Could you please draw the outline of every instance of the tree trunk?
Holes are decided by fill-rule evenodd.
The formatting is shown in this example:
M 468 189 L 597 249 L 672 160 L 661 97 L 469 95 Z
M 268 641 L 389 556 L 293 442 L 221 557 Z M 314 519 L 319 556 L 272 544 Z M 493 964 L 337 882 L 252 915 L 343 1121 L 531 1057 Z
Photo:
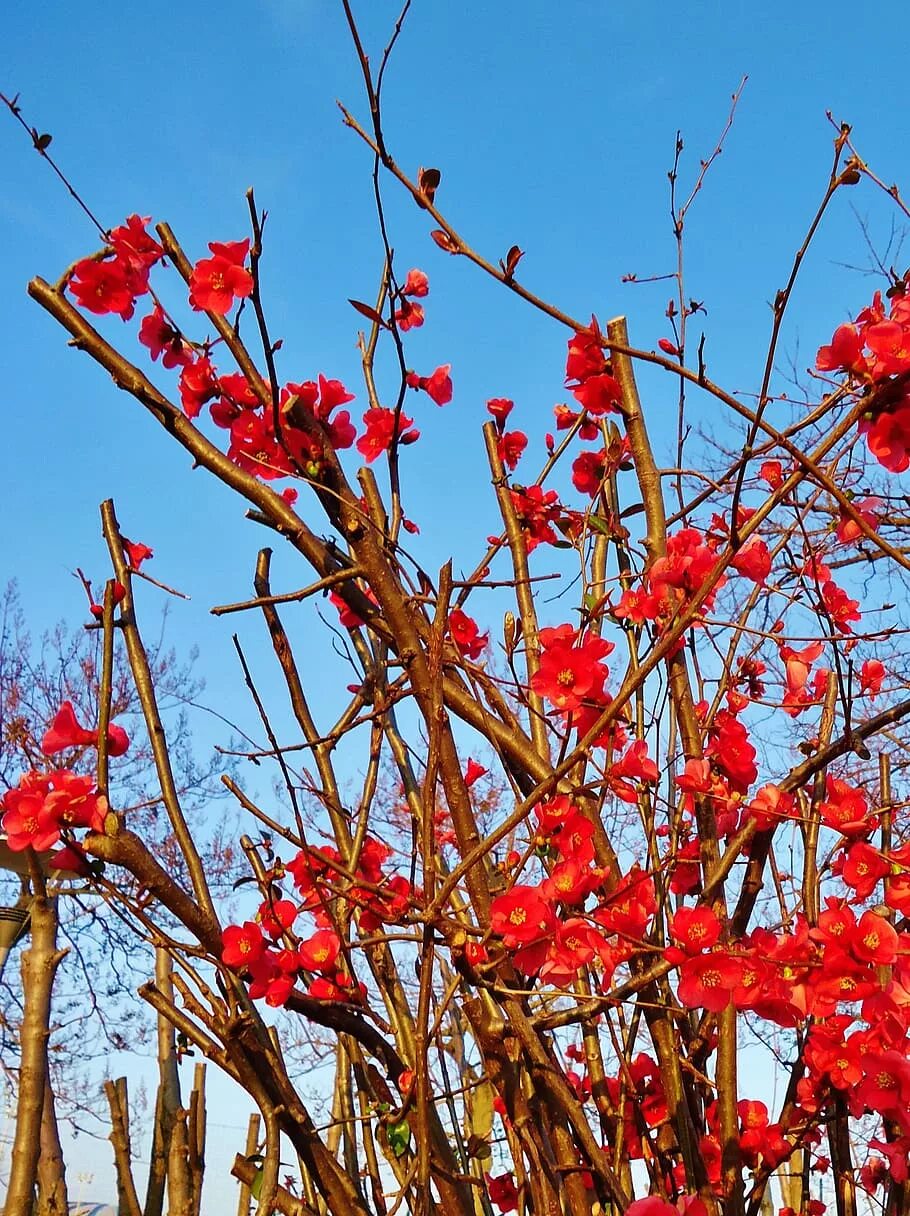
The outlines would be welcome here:
M 104 1084 L 110 1107 L 112 1128 L 110 1138 L 114 1151 L 117 1179 L 119 1216 L 142 1216 L 132 1171 L 127 1084 L 125 1077 L 121 1077 L 116 1082 L 108 1080 Z
M 40 1153 L 38 1168 L 38 1199 L 37 1210 L 38 1216 L 67 1216 L 68 1204 L 64 1161 L 56 1116 L 55 1101 L 49 1080 L 46 1080 L 43 1114 L 41 1126 Z
M 21 1036 L 21 1059 L 15 1133 L 4 1216 L 31 1216 L 35 1195 L 48 1071 L 48 1046 L 52 989 L 56 970 L 66 951 L 57 949 L 57 917 L 55 901 L 42 894 L 32 899 L 31 946 L 22 956 L 22 972 L 24 1007 Z
M 168 1157 L 176 1114 L 181 1104 L 181 1098 L 174 1028 L 160 1013 L 158 1019 L 158 1058 L 159 1076 L 149 1174 L 143 1216 L 163 1216 L 166 1178 L 168 1170 Z M 169 1001 L 173 999 L 172 961 L 168 952 L 160 947 L 156 949 L 155 986 Z

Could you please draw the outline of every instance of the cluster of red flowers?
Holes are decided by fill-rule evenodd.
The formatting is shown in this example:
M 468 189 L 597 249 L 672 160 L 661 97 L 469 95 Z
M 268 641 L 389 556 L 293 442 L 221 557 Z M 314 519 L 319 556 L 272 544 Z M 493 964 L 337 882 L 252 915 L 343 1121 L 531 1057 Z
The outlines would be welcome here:
M 76 263 L 69 278 L 68 287 L 81 306 L 98 315 L 117 313 L 126 321 L 132 317 L 136 299 L 149 291 L 150 269 L 164 257 L 164 250 L 145 230 L 150 218 L 134 214 L 108 234 L 108 244 L 102 256 L 86 258 Z
M 910 307 L 909 280 L 904 280 L 893 288 L 887 311 L 880 292 L 876 292 L 870 305 L 861 312 L 854 323 L 838 326 L 830 344 L 819 349 L 815 366 L 821 371 L 846 373 L 866 390 L 890 384 L 892 390 L 880 395 L 881 401 L 864 416 L 859 427 L 873 456 L 888 470 L 899 473 L 910 469 Z
M 352 882 L 338 852 L 329 846 L 303 849 L 283 867 L 294 883 L 298 899 L 285 898 L 278 891 L 276 874 L 271 897 L 260 905 L 256 918 L 224 929 L 222 961 L 249 979 L 251 996 L 275 1007 L 287 1004 L 301 978 L 305 982 L 307 995 L 321 1000 L 360 1003 L 366 998 L 366 989 L 356 978 L 338 932 L 337 910 L 340 896 L 354 911 L 362 933 L 378 932 L 384 924 L 401 922 L 412 906 L 413 892 L 407 879 L 383 870 L 393 851 L 373 837 L 365 838 Z M 316 927 L 309 937 L 300 937 L 294 926 L 302 913 L 311 916 Z
M 240 373 L 220 374 L 212 361 L 211 344 L 191 345 L 158 302 L 141 323 L 138 339 L 165 368 L 179 368 L 179 396 L 186 415 L 194 420 L 207 404 L 214 424 L 230 432 L 228 456 L 245 471 L 267 480 L 299 475 L 318 479 L 325 461 L 325 442 L 337 452 L 354 446 L 368 463 L 394 446 L 415 443 L 420 433 L 402 410 L 375 405 L 363 414 L 364 431 L 359 438 L 348 411 L 334 411 L 354 398 L 339 381 L 319 375 L 318 382 L 290 383 L 281 389 L 276 427 L 274 402 L 263 377 L 255 385 Z M 163 248 L 145 231 L 149 219 L 133 215 L 120 227 L 111 230 L 105 254 L 77 262 L 67 284 L 80 305 L 97 314 L 117 313 L 126 321 L 133 315 L 137 296 L 148 293 L 150 269 L 165 257 Z M 189 278 L 189 303 L 194 310 L 222 316 L 254 291 L 254 278 L 246 265 L 251 244 L 249 240 L 209 243 L 210 256 L 195 263 Z M 429 283 L 425 272 L 412 268 L 394 300 L 394 322 L 400 333 L 424 324 L 424 308 L 416 300 L 428 295 Z M 439 406 L 451 402 L 453 391 L 449 365 L 442 365 L 427 377 L 410 370 L 406 377 L 407 387 L 424 392 Z M 321 425 L 309 427 L 295 411 Z M 291 502 L 295 492 L 285 492 Z
M 716 542 L 690 526 L 668 537 L 666 555 L 658 558 L 649 566 L 638 587 L 625 590 L 613 611 L 617 619 L 630 621 L 638 626 L 649 620 L 661 628 L 669 623 L 698 590 L 712 570 L 717 559 Z M 717 592 L 724 584 L 725 580 L 722 576 L 703 602 L 704 611 L 711 611 Z
M 73 834 L 77 828 L 101 832 L 108 809 L 107 799 L 95 789 L 93 780 L 67 769 L 44 772 L 33 769 L 23 774 L 17 786 L 6 791 L 0 802 L 3 808 L 2 827 L 7 846 L 15 852 L 31 848 L 42 853 L 61 845 L 50 857 L 48 863 L 51 869 L 88 873 L 88 862 Z M 98 731 L 80 726 L 71 702 L 63 703 L 43 737 L 41 747 L 44 754 L 50 756 L 98 746 Z M 122 756 L 129 748 L 129 739 L 122 727 L 112 723 L 107 730 L 107 748 L 109 756 Z

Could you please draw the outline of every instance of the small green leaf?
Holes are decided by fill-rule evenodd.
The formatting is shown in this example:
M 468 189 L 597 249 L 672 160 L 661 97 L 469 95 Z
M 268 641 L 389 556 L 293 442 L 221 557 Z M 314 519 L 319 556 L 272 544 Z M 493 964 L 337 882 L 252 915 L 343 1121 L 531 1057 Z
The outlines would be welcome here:
M 411 1133 L 407 1119 L 398 1123 L 389 1125 L 387 1129 L 388 1143 L 396 1157 L 400 1158 L 406 1151 L 409 1145 Z

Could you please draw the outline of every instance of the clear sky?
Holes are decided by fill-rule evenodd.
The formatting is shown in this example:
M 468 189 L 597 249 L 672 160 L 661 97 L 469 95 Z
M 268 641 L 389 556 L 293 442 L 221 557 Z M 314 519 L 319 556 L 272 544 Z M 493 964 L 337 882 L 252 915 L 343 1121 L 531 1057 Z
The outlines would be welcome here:
M 872 21 L 851 4 L 696 0 L 683 4 L 535 0 L 441 3 L 416 0 L 389 73 L 385 124 L 389 146 L 403 166 L 434 165 L 443 170 L 438 202 L 463 234 L 494 260 L 515 242 L 527 251 L 518 275 L 529 287 L 581 317 L 628 312 L 633 341 L 650 348 L 663 335 L 669 284 L 622 286 L 622 274 L 667 274 L 676 259 L 667 208 L 667 177 L 678 127 L 685 141 L 684 186 L 714 146 L 740 78 L 749 75 L 734 128 L 690 219 L 687 240 L 688 291 L 707 305 L 707 359 L 713 378 L 747 393 L 758 387 L 773 300 L 827 181 L 833 133 L 824 112 L 853 123 L 858 148 L 886 181 L 910 182 L 906 119 L 907 19 L 895 5 Z M 0 48 L 0 90 L 19 93 L 27 120 L 54 135 L 53 152 L 103 223 L 113 225 L 132 212 L 168 220 L 193 258 L 205 254 L 205 242 L 246 236 L 246 187 L 270 213 L 262 278 L 272 334 L 284 338 L 279 376 L 296 382 L 324 372 L 359 390 L 355 316 L 346 298 L 373 298 L 382 261 L 372 211 L 369 153 L 341 123 L 335 98 L 367 117 L 359 74 L 339 5 L 331 0 L 236 0 L 165 8 L 97 0 L 83 4 L 8 5 Z M 268 540 L 225 491 L 207 482 L 134 402 L 118 393 L 24 293 L 36 272 L 50 279 L 97 245 L 92 229 L 6 113 L 0 116 L 0 329 L 3 354 L 3 441 L 0 445 L 0 578 L 17 578 L 35 629 L 85 613 L 74 567 L 104 577 L 97 504 L 112 495 L 125 533 L 155 546 L 154 575 L 193 597 L 174 607 L 170 629 L 179 647 L 199 642 L 210 702 L 240 721 L 252 722 L 229 645 L 238 624 L 252 649 L 259 639 L 259 621 L 213 620 L 208 607 L 247 595 L 256 549 Z M 562 390 L 565 334 L 428 240 L 426 218 L 389 183 L 385 191 L 399 270 L 419 265 L 431 276 L 426 325 L 407 345 L 419 372 L 451 361 L 456 397 L 446 410 L 412 399 L 424 440 L 404 455 L 407 508 L 424 532 L 413 548 L 431 568 L 454 550 L 472 564 L 497 521 L 478 436 L 487 397 L 510 396 L 537 449 Z M 879 253 L 887 246 L 892 213 L 865 185 L 838 200 L 800 279 L 781 351 L 804 369 L 837 323 L 860 307 L 872 284 L 842 265 L 868 266 L 861 219 Z M 377 57 L 398 10 L 388 0 L 360 2 L 364 40 Z M 672 383 L 659 377 L 646 380 L 649 414 L 675 427 Z M 102 1199 L 111 1194 L 106 1146 L 96 1153 L 80 1143 Z M 275 589 L 303 586 L 307 576 L 284 555 L 276 555 Z M 301 618 L 301 641 L 308 670 L 318 677 L 322 659 Z M 219 1116 L 240 1145 L 246 1111 Z M 161 597 L 149 591 L 140 608 L 154 620 Z M 133 344 L 116 320 L 102 328 Z

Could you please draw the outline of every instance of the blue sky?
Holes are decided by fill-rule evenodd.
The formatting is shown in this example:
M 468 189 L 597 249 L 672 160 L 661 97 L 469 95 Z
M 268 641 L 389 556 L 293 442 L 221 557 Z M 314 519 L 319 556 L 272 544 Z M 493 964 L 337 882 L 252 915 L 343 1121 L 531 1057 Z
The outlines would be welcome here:
M 859 149 L 887 182 L 910 180 L 906 134 L 906 22 L 893 14 L 870 31 L 847 3 L 591 4 L 580 0 L 433 4 L 417 0 L 387 81 L 385 126 L 389 145 L 402 166 L 437 165 L 444 175 L 437 201 L 464 235 L 495 260 L 514 242 L 527 251 L 518 275 L 532 289 L 581 317 L 628 312 L 633 341 L 650 348 L 664 333 L 668 285 L 623 287 L 620 276 L 667 273 L 675 259 L 667 205 L 667 179 L 677 127 L 685 138 L 684 187 L 714 146 L 741 76 L 749 77 L 733 130 L 690 217 L 687 239 L 688 291 L 707 305 L 708 370 L 725 385 L 748 393 L 758 387 L 774 296 L 826 183 L 833 133 L 824 112 L 851 122 Z M 105 225 L 135 211 L 169 221 L 193 258 L 203 255 L 206 242 L 246 235 L 246 186 L 270 212 L 262 270 L 272 334 L 284 338 L 279 374 L 285 381 L 336 375 L 357 392 L 356 318 L 346 298 L 373 298 L 381 261 L 371 202 L 369 153 L 340 122 L 336 97 L 366 118 L 361 82 L 339 4 L 313 0 L 183 5 L 177 16 L 105 0 L 81 7 L 50 0 L 38 6 L 14 5 L 4 16 L 0 90 L 19 93 L 26 118 L 54 136 L 52 151 Z M 0 113 L 0 331 L 3 335 L 3 442 L 0 446 L 0 579 L 16 577 L 35 628 L 83 617 L 85 600 L 71 570 L 105 574 L 97 504 L 113 495 L 125 533 L 155 546 L 154 575 L 192 596 L 174 607 L 170 629 L 176 645 L 198 644 L 212 704 L 251 725 L 229 639 L 236 627 L 267 670 L 258 621 L 210 618 L 208 607 L 247 595 L 256 549 L 269 540 L 219 486 L 209 484 L 134 402 L 118 393 L 24 293 L 33 273 L 52 278 L 96 245 L 92 229 L 8 116 Z M 420 372 L 451 361 L 456 397 L 445 411 L 412 397 L 422 443 L 405 453 L 406 507 L 424 530 L 412 547 L 431 569 L 454 550 L 472 564 L 497 521 L 478 438 L 487 397 L 514 397 L 516 423 L 531 434 L 535 465 L 554 402 L 561 401 L 565 334 L 427 239 L 427 219 L 389 182 L 385 198 L 400 272 L 419 265 L 431 275 L 426 326 L 408 340 L 409 359 Z M 873 284 L 840 263 L 869 264 L 858 216 L 881 252 L 892 220 L 884 199 L 866 185 L 838 199 L 801 277 L 781 351 L 805 369 L 837 323 L 862 305 Z M 674 387 L 665 377 L 645 378 L 646 404 L 659 439 L 675 427 Z M 359 3 L 365 43 L 378 56 L 398 9 L 384 0 Z M 307 671 L 320 678 L 324 645 L 303 611 L 292 620 Z M 275 589 L 304 585 L 307 575 L 279 551 L 275 560 Z M 148 590 L 140 609 L 154 621 L 161 596 Z M 138 351 L 117 321 L 102 327 Z

